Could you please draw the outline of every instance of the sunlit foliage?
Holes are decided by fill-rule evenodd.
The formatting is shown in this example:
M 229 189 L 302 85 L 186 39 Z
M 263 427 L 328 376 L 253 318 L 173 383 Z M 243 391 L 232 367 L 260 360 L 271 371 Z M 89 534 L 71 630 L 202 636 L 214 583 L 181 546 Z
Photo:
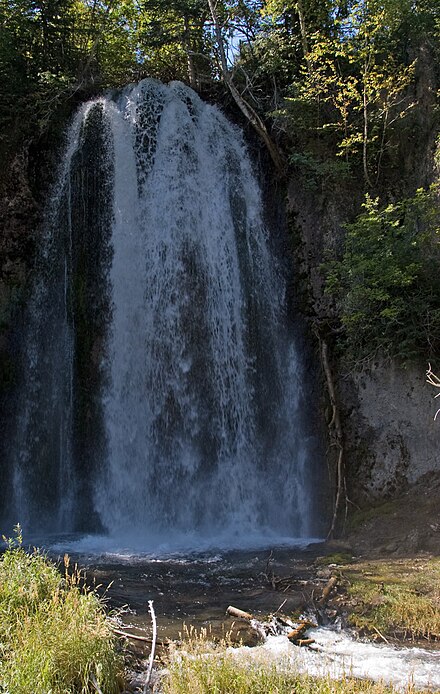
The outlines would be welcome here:
M 421 357 L 432 357 L 440 349 L 440 279 L 438 271 L 440 264 L 440 209 L 438 199 L 438 190 L 435 186 L 428 190 L 419 189 L 414 197 L 382 207 L 377 199 L 373 199 L 367 195 L 363 211 L 355 221 L 348 225 L 344 254 L 340 261 L 330 264 L 327 282 L 327 291 L 333 294 L 339 301 L 347 352 L 352 361 L 370 358 L 380 353 L 406 361 Z

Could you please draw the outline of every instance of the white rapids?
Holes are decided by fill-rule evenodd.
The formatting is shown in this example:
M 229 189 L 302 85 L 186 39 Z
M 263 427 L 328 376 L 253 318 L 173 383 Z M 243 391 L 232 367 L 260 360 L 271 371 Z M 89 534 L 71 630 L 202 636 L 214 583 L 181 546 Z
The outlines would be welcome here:
M 290 643 L 286 636 L 270 636 L 264 644 L 253 648 L 245 647 L 228 649 L 228 652 L 241 661 L 248 662 L 263 666 L 275 666 L 283 671 L 294 669 L 304 673 L 336 679 L 351 677 L 374 680 L 394 685 L 397 689 L 403 691 L 411 685 L 418 689 L 427 689 L 440 692 L 440 652 L 413 647 L 408 648 L 374 644 L 363 640 L 358 640 L 345 631 L 320 627 L 308 631 L 306 636 L 314 639 L 313 650 L 308 648 L 300 648 Z

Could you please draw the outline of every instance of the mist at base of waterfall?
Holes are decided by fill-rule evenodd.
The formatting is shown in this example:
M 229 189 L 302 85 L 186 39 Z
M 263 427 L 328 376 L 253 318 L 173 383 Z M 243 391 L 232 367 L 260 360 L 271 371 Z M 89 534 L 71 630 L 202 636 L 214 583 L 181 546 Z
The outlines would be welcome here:
M 86 534 L 48 535 L 35 535 L 26 538 L 26 542 L 32 545 L 41 546 L 49 550 L 51 554 L 66 553 L 79 558 L 83 561 L 136 562 L 153 558 L 160 559 L 181 557 L 216 556 L 216 552 L 250 552 L 254 550 L 287 549 L 303 549 L 323 541 L 323 538 L 306 538 L 284 537 L 276 533 L 257 533 L 244 539 L 239 533 L 234 537 L 228 532 L 222 537 L 219 533 L 212 538 L 198 536 L 194 533 L 175 533 L 171 539 L 166 533 L 162 538 L 156 536 L 150 538 L 144 534 L 137 537 L 133 534 L 116 537 L 105 535 Z

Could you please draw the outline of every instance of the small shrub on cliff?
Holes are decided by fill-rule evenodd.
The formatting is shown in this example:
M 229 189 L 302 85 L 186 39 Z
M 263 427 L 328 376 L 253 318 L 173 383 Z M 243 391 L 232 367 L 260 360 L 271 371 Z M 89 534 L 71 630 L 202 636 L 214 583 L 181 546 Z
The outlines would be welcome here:
M 56 694 L 90 694 L 97 691 L 92 680 L 107 694 L 120 692 L 118 681 L 122 668 L 121 658 L 116 652 L 114 639 L 107 624 L 103 607 L 96 593 L 80 586 L 78 571 L 69 576 L 67 558 L 65 577 L 61 576 L 56 567 L 37 550 L 29 554 L 21 547 L 21 538 L 19 533 L 16 542 L 9 542 L 9 547 L 0 559 L 0 691 L 16 694 L 34 694 L 38 692 Z
M 335 296 L 339 303 L 342 325 L 345 330 L 345 348 L 349 359 L 355 362 L 373 356 L 377 352 L 406 361 L 420 357 L 429 358 L 440 349 L 440 251 L 439 244 L 440 212 L 437 187 L 433 186 L 428 190 L 419 189 L 415 196 L 381 208 L 378 200 L 367 196 L 363 211 L 353 223 L 348 225 L 343 258 L 330 264 L 327 280 L 327 291 Z

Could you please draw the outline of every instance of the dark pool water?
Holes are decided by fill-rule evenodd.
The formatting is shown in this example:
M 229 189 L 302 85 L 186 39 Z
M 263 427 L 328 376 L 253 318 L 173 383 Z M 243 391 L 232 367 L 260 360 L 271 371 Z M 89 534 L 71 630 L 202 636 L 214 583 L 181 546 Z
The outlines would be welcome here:
M 148 610 L 148 601 L 152 600 L 158 623 L 159 639 L 177 639 L 184 626 L 209 627 L 218 635 L 231 628 L 233 620 L 225 614 L 230 604 L 261 617 L 282 608 L 282 613 L 289 614 L 299 610 L 305 601 L 303 582 L 311 575 L 311 566 L 315 558 L 324 551 L 322 545 L 314 543 L 300 547 L 270 547 L 241 550 L 212 550 L 200 552 L 181 552 L 159 555 L 125 552 L 99 552 L 77 551 L 75 543 L 52 542 L 49 551 L 52 557 L 61 557 L 67 550 L 72 561 L 87 573 L 87 583 L 99 586 L 99 591 L 105 595 L 110 607 L 116 610 L 125 608 L 122 617 L 124 623 L 136 629 L 149 629 L 151 622 Z M 291 588 L 285 593 L 274 588 L 268 579 L 273 575 L 278 578 L 292 576 Z M 246 623 L 240 623 L 241 638 L 252 640 L 252 632 L 246 634 Z

